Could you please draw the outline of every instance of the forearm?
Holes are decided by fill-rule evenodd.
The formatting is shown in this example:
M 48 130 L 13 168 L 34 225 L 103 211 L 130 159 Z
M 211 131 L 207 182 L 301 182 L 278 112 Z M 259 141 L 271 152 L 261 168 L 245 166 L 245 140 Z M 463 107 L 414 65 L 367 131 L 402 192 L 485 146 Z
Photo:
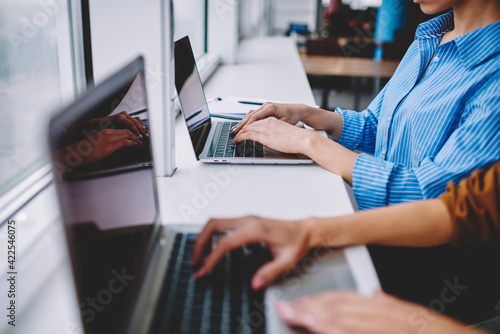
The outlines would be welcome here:
M 303 116 L 301 121 L 311 127 L 317 130 L 321 130 L 325 131 L 332 137 L 337 141 L 340 137 L 343 125 L 342 117 L 340 114 L 322 109 L 309 106 L 304 106 L 303 112 Z
M 300 152 L 308 156 L 317 163 L 326 169 L 343 177 L 345 181 L 352 185 L 352 173 L 358 154 L 329 139 L 311 131 L 305 131 L 306 135 L 301 143 Z
M 311 246 L 332 246 L 336 247 L 363 244 L 375 244 L 393 246 L 426 247 L 450 243 L 453 229 L 451 218 L 442 200 L 430 200 L 398 205 L 362 212 L 347 216 L 332 218 L 315 218 L 310 220 Z
M 80 140 L 98 131 L 100 131 L 110 127 L 112 124 L 108 117 L 97 118 L 88 120 L 84 122 L 78 124 L 72 127 L 63 133 L 61 135 L 59 139 L 61 143 L 69 144 Z

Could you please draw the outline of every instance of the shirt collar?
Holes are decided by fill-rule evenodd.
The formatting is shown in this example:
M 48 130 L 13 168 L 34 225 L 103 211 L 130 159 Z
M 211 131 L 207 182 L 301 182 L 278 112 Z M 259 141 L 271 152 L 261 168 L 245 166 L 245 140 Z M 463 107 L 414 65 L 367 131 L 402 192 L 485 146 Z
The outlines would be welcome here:
M 428 39 L 439 38 L 443 35 L 448 31 L 453 29 L 454 25 L 454 18 L 453 11 L 449 12 L 435 18 L 420 24 L 417 29 L 415 35 L 416 39 Z
M 458 37 L 453 40 L 458 50 L 461 59 L 464 66 L 469 69 L 481 63 L 486 59 L 490 57 L 494 54 L 500 52 L 500 43 L 499 39 L 500 33 L 500 20 L 494 23 Z M 415 36 L 418 39 L 439 39 L 448 31 L 454 28 L 454 17 L 453 10 L 442 15 L 423 23 L 418 26 Z
M 495 54 L 500 53 L 500 21 L 496 22 L 471 32 L 458 37 L 454 39 L 456 45 L 463 63 L 466 68 L 469 69 L 478 65 Z

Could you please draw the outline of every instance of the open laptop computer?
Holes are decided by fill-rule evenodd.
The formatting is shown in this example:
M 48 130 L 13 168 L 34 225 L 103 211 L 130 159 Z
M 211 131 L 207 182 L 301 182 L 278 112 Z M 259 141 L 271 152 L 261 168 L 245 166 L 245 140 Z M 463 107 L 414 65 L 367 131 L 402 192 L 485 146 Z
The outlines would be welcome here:
M 236 125 L 238 121 L 224 121 L 216 119 L 212 119 L 210 113 L 190 42 L 189 37 L 185 36 L 175 42 L 175 83 L 182 112 L 186 122 L 197 159 L 203 162 L 214 163 L 259 164 L 313 164 L 312 160 L 306 156 L 297 154 L 287 154 L 276 151 L 250 140 L 233 145 L 232 141 L 234 137 L 231 133 L 231 128 Z
M 291 300 L 306 294 L 337 288 L 356 289 L 364 293 L 370 293 L 379 285 L 366 248 L 354 248 L 343 250 L 324 249 L 312 252 L 303 264 L 290 273 L 283 275 L 282 282 L 264 291 L 253 291 L 250 287 L 250 280 L 256 269 L 269 259 L 269 252 L 260 243 L 230 252 L 217 266 L 212 274 L 200 280 L 194 280 L 190 260 L 194 242 L 202 225 L 161 225 L 156 180 L 152 162 L 151 143 L 136 146 L 136 150 L 146 150 L 151 158 L 150 163 L 140 168 L 123 169 L 115 173 L 95 174 L 80 178 L 72 178 L 72 173 L 79 173 L 78 165 L 67 166 L 61 156 L 68 145 L 72 145 L 82 164 L 92 165 L 116 147 L 116 141 L 107 141 L 103 133 L 116 130 L 93 120 L 102 116 L 102 107 L 108 103 L 112 111 L 112 98 L 125 86 L 136 80 L 141 94 L 146 94 L 143 59 L 138 59 L 95 88 L 67 109 L 53 118 L 50 123 L 49 138 L 56 186 L 69 249 L 82 322 L 85 333 L 285 333 L 292 331 L 282 323 L 274 310 L 274 302 L 285 299 Z M 77 145 L 68 140 L 64 132 L 76 130 L 82 135 L 74 137 Z
M 68 178 L 82 178 L 115 173 L 127 170 L 147 167 L 151 167 L 151 155 L 149 149 L 145 149 L 149 146 L 149 116 L 147 110 L 147 104 L 146 95 L 143 89 L 142 77 L 138 76 L 132 80 L 125 82 L 113 92 L 99 99 L 95 99 L 91 107 L 93 111 L 90 119 L 82 119 L 79 123 L 68 126 L 63 125 L 59 130 L 59 142 L 60 148 L 57 155 L 58 165 L 62 172 L 70 169 L 72 173 L 63 173 Z M 93 149 L 101 139 L 115 146 L 112 150 L 101 152 Z M 137 133 L 138 145 L 131 145 L 133 142 L 123 136 L 128 127 Z M 143 129 L 138 132 L 138 125 Z M 129 130 L 127 134 L 132 134 Z

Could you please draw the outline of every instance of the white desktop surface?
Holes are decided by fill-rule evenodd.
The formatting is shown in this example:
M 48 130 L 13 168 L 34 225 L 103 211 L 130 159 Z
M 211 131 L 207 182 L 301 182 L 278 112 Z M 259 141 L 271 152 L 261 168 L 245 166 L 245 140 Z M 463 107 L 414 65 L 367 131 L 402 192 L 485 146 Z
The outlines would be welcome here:
M 354 212 L 342 177 L 329 172 L 317 165 L 294 166 L 288 165 L 241 165 L 207 164 L 196 161 L 194 153 L 182 115 L 178 114 L 176 122 L 176 148 L 177 170 L 172 178 L 162 178 L 158 180 L 163 223 L 205 223 L 210 217 L 232 217 L 251 214 L 280 219 L 298 219 L 312 216 L 323 217 L 348 214 Z M 244 41 L 240 46 L 237 64 L 221 66 L 208 81 L 204 88 L 207 98 L 222 96 L 241 96 L 315 105 L 314 99 L 296 48 L 290 39 L 282 37 L 266 37 Z
M 284 37 L 262 37 L 244 41 L 239 46 L 237 62 L 235 65 L 225 65 L 220 67 L 204 87 L 207 99 L 214 97 L 226 95 L 243 96 L 280 101 L 295 103 L 315 104 L 314 98 L 299 56 L 296 48 L 292 40 Z

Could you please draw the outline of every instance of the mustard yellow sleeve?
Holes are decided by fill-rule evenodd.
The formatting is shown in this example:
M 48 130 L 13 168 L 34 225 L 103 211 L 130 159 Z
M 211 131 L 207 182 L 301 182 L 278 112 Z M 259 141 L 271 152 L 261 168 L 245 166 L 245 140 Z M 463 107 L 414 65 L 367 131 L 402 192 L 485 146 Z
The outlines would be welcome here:
M 447 186 L 447 192 L 439 198 L 445 203 L 451 217 L 453 226 L 452 245 L 456 247 L 481 244 L 500 245 L 500 215 L 499 211 L 500 195 L 500 161 L 487 171 L 480 170 L 476 171 L 469 177 L 461 181 L 458 187 L 451 181 Z

